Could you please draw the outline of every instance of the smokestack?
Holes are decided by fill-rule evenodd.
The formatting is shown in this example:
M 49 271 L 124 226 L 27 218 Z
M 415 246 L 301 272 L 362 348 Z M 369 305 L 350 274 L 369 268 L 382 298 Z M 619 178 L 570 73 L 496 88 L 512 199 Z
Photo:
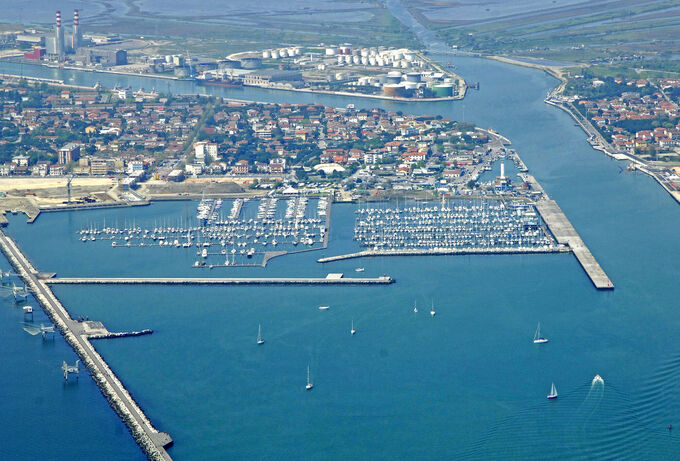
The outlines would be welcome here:
M 55 54 L 59 56 L 59 58 L 63 58 L 64 46 L 64 39 L 63 30 L 61 26 L 61 12 L 56 10 L 56 17 L 55 40 Z
M 81 42 L 81 35 L 79 27 L 79 13 L 78 9 L 74 9 L 73 35 L 72 36 L 72 47 L 74 54 L 79 46 Z
M 500 178 L 503 179 L 504 177 L 504 164 L 505 163 L 501 162 Z

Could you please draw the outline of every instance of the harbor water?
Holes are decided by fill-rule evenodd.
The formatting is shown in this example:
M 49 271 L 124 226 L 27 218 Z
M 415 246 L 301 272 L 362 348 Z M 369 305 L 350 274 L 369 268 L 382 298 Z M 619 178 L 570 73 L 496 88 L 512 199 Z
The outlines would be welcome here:
M 71 314 L 101 321 L 113 332 L 153 328 L 153 336 L 97 342 L 96 346 L 158 428 L 171 434 L 176 443 L 169 453 L 177 459 L 495 459 L 626 459 L 672 459 L 677 454 L 678 436 L 667 425 L 680 426 L 680 401 L 676 398 L 680 363 L 675 340 L 679 331 L 677 234 L 680 208 L 650 177 L 621 171 L 620 165 L 591 149 L 569 115 L 543 103 L 543 98 L 557 81 L 538 71 L 475 58 L 457 57 L 456 72 L 481 85 L 460 102 L 405 104 L 352 98 L 250 89 L 205 88 L 179 82 L 22 66 L 24 73 L 91 85 L 97 82 L 183 93 L 202 91 L 234 98 L 382 108 L 443 116 L 491 127 L 510 139 L 532 174 L 560 206 L 616 286 L 612 292 L 597 292 L 571 254 L 472 256 L 398 257 L 352 260 L 320 265 L 316 258 L 353 251 L 354 205 L 334 205 L 328 249 L 272 259 L 266 268 L 221 268 L 211 271 L 191 268 L 195 255 L 176 248 L 121 248 L 79 241 L 76 231 L 104 221 L 171 219 L 195 214 L 196 202 L 161 203 L 139 208 L 43 214 L 29 226 L 23 216 L 11 216 L 8 230 L 38 269 L 64 276 L 197 276 L 322 276 L 331 271 L 353 276 L 358 265 L 365 269 L 361 276 L 391 275 L 398 282 L 388 286 L 261 287 L 61 286 L 53 288 Z M 39 351 L 13 368 L 0 393 L 40 380 L 45 413 L 60 414 L 65 401 L 84 407 L 73 418 L 97 418 L 106 430 L 50 425 L 67 444 L 96 439 L 124 451 L 130 445 L 137 456 L 130 436 L 115 429 L 122 426 L 86 376 L 66 396 L 58 370 L 62 357 L 72 363 L 74 355 L 57 338 L 61 353 Z M 5 324 L 22 334 L 2 338 L 15 347 L 25 334 L 17 318 Z M 533 345 L 532 336 L 539 320 L 549 344 Z M 12 438 L 30 445 L 35 437 L 26 429 Z M 14 405 L 9 412 L 12 419 L 22 418 L 27 405 Z M 311 370 L 314 391 L 304 392 L 307 365 Z M 34 432 L 48 424 L 37 415 L 30 419 Z M 545 397 L 554 381 L 560 397 L 550 402 Z M 0 72 L 18 72 L 19 65 L 2 62 Z M 266 343 L 255 344 L 259 323 Z M 595 373 L 604 377 L 604 385 L 591 383 Z M 72 455 L 62 452 L 51 459 L 72 459 Z M 358 333 L 349 335 L 352 320 Z

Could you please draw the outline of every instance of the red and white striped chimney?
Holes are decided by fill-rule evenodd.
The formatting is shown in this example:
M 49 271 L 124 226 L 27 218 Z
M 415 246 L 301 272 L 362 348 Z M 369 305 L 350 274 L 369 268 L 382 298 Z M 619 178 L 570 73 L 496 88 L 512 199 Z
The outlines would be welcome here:
M 56 24 L 57 28 L 60 28 L 61 26 L 61 15 L 60 11 L 56 11 Z
M 78 9 L 74 9 L 74 26 L 78 26 L 79 24 L 79 14 Z

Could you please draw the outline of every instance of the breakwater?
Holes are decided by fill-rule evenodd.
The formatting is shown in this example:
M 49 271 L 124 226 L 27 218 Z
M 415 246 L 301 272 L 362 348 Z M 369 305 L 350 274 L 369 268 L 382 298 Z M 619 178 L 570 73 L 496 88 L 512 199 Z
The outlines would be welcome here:
M 153 333 L 153 330 L 149 329 L 145 329 L 140 331 L 122 332 L 109 332 L 105 334 L 94 334 L 88 335 L 88 340 L 105 339 L 109 339 L 131 337 L 149 335 Z
M 395 280 L 387 275 L 374 278 L 345 278 L 340 274 L 330 274 L 326 277 L 308 278 L 168 278 L 164 277 L 152 278 L 139 277 L 129 278 L 112 277 L 108 278 L 54 278 L 44 281 L 45 284 L 123 284 L 128 285 L 132 284 L 191 285 L 329 285 L 346 284 L 357 285 L 390 284 Z
M 43 280 L 38 278 L 38 272 L 20 250 L 13 240 L 0 231 L 0 249 L 54 324 L 88 369 L 98 387 L 111 406 L 128 427 L 137 443 L 150 460 L 172 460 L 165 448 L 173 444 L 169 434 L 156 430 L 144 413 L 131 396 L 122 383 L 88 340 L 87 335 L 79 334 L 82 330 L 79 322 L 72 319 L 65 308 Z

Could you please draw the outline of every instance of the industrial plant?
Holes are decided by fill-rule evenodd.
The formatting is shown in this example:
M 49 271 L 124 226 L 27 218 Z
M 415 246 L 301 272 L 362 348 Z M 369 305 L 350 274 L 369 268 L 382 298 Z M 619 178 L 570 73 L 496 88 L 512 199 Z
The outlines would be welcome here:
M 92 66 L 105 67 L 118 66 L 127 64 L 127 50 L 121 49 L 119 40 L 84 38 L 80 25 L 79 9 L 74 9 L 72 27 L 68 31 L 62 23 L 61 11 L 56 11 L 54 28 L 51 33 L 40 34 L 36 32 L 17 34 L 15 38 L 16 45 L 32 46 L 32 50 L 28 51 L 23 54 L 24 59 L 40 60 L 50 63 L 67 63 L 85 66 Z

